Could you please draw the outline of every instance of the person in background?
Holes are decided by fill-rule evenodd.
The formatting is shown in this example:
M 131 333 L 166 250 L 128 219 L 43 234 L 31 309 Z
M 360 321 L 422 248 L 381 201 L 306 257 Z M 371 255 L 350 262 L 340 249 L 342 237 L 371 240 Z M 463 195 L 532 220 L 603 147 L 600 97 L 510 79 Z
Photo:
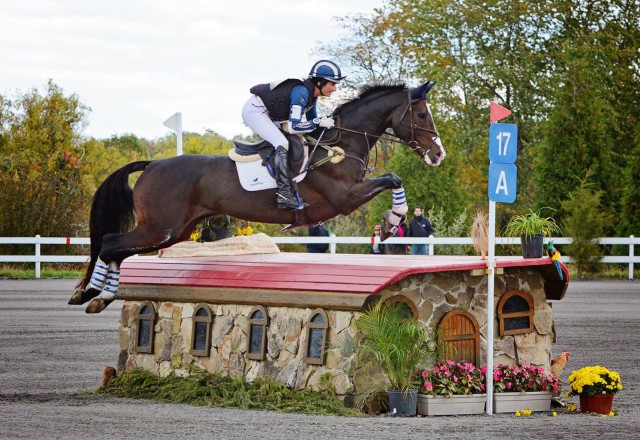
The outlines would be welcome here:
M 407 244 L 385 244 L 386 254 L 402 255 L 407 253 Z M 398 226 L 397 231 L 393 234 L 392 238 L 402 238 L 407 237 L 408 232 L 408 228 L 405 222 L 401 222 Z
M 370 254 L 385 254 L 385 245 L 380 242 L 381 225 L 375 225 L 373 233 L 371 240 Z
M 433 229 L 428 219 L 422 216 L 422 209 L 419 205 L 414 208 L 414 218 L 410 221 L 408 233 L 408 236 L 414 238 L 422 238 L 431 236 L 433 233 Z M 411 255 L 427 255 L 427 244 L 411 244 Z
M 313 237 L 317 236 L 320 237 L 328 237 L 330 234 L 329 230 L 323 224 L 319 224 L 308 228 L 308 236 Z M 308 253 L 326 253 L 329 248 L 329 243 L 310 243 L 306 245 Z

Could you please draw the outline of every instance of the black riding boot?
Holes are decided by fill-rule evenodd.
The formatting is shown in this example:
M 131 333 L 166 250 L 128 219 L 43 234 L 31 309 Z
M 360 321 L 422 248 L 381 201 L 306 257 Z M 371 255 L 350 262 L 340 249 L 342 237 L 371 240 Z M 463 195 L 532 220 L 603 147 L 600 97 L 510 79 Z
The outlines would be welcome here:
M 280 209 L 288 209 L 299 210 L 305 208 L 308 204 L 303 203 L 298 194 L 292 191 L 291 182 L 289 175 L 288 154 L 286 149 L 281 146 L 276 146 L 274 162 L 276 174 L 277 192 L 277 207 Z

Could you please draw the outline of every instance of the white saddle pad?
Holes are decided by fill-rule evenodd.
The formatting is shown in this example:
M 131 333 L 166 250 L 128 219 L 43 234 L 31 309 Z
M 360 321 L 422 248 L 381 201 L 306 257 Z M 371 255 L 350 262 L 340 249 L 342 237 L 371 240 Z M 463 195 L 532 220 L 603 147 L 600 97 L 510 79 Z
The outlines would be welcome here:
M 259 156 L 255 155 L 258 159 L 251 161 L 245 161 L 247 156 L 243 156 L 243 162 L 235 161 L 238 175 L 241 185 L 246 191 L 256 191 L 277 188 L 276 180 L 268 173 L 267 167 L 262 166 L 262 162 Z M 308 149 L 305 145 L 304 152 L 303 170 L 307 164 L 308 158 Z M 305 172 L 293 178 L 294 182 L 299 182 L 303 180 L 307 173 Z M 233 160 L 236 156 L 232 154 L 230 150 L 229 155 Z

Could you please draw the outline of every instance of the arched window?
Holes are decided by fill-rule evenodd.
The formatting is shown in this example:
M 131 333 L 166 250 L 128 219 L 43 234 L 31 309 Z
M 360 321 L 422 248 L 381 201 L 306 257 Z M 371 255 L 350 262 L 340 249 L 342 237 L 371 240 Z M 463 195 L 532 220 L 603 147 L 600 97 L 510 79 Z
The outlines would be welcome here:
M 195 356 L 203 356 L 208 357 L 210 352 L 211 338 L 211 330 L 212 316 L 210 308 L 205 304 L 198 304 L 194 309 L 192 317 L 192 340 L 190 353 Z
M 323 365 L 327 331 L 328 327 L 328 318 L 326 312 L 321 309 L 315 309 L 307 325 L 307 345 L 306 343 L 304 362 L 310 364 L 319 365 Z
M 401 295 L 396 295 L 386 299 L 384 303 L 391 304 L 397 304 L 400 308 L 406 318 L 418 318 L 418 313 L 417 308 L 413 302 L 405 296 Z
M 153 353 L 153 347 L 155 331 L 156 312 L 152 303 L 148 301 L 144 301 L 140 306 L 136 315 L 136 333 L 134 341 L 134 351 L 138 353 Z
M 249 337 L 247 343 L 247 358 L 254 360 L 264 360 L 266 356 L 266 337 L 268 322 L 268 316 L 266 310 L 263 306 L 255 306 L 251 311 L 249 315 Z
M 513 290 L 506 293 L 500 298 L 497 308 L 499 323 L 499 331 L 501 336 L 530 333 L 534 331 L 533 322 L 534 307 L 532 298 L 530 294 L 520 291 Z
M 469 313 L 461 309 L 454 309 L 444 316 L 440 323 L 438 331 L 438 336 L 443 348 L 444 358 L 449 360 L 460 361 L 464 360 L 479 365 L 480 346 L 479 327 L 476 319 Z

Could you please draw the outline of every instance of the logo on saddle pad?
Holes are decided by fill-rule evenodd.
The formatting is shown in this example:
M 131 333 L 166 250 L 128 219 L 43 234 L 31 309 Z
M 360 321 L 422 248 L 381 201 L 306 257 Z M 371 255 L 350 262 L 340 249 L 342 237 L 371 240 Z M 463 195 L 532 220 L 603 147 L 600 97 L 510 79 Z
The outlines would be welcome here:
M 248 191 L 256 191 L 277 188 L 275 177 L 270 173 L 269 169 L 272 165 L 266 164 L 260 154 L 241 155 L 235 149 L 231 149 L 228 153 L 229 158 L 235 162 L 239 180 L 242 188 Z M 308 159 L 308 147 L 304 144 L 303 160 L 299 169 L 302 170 L 306 166 Z M 306 171 L 292 178 L 296 183 L 302 181 L 306 175 Z M 291 171 L 293 176 L 297 167 L 292 166 Z

